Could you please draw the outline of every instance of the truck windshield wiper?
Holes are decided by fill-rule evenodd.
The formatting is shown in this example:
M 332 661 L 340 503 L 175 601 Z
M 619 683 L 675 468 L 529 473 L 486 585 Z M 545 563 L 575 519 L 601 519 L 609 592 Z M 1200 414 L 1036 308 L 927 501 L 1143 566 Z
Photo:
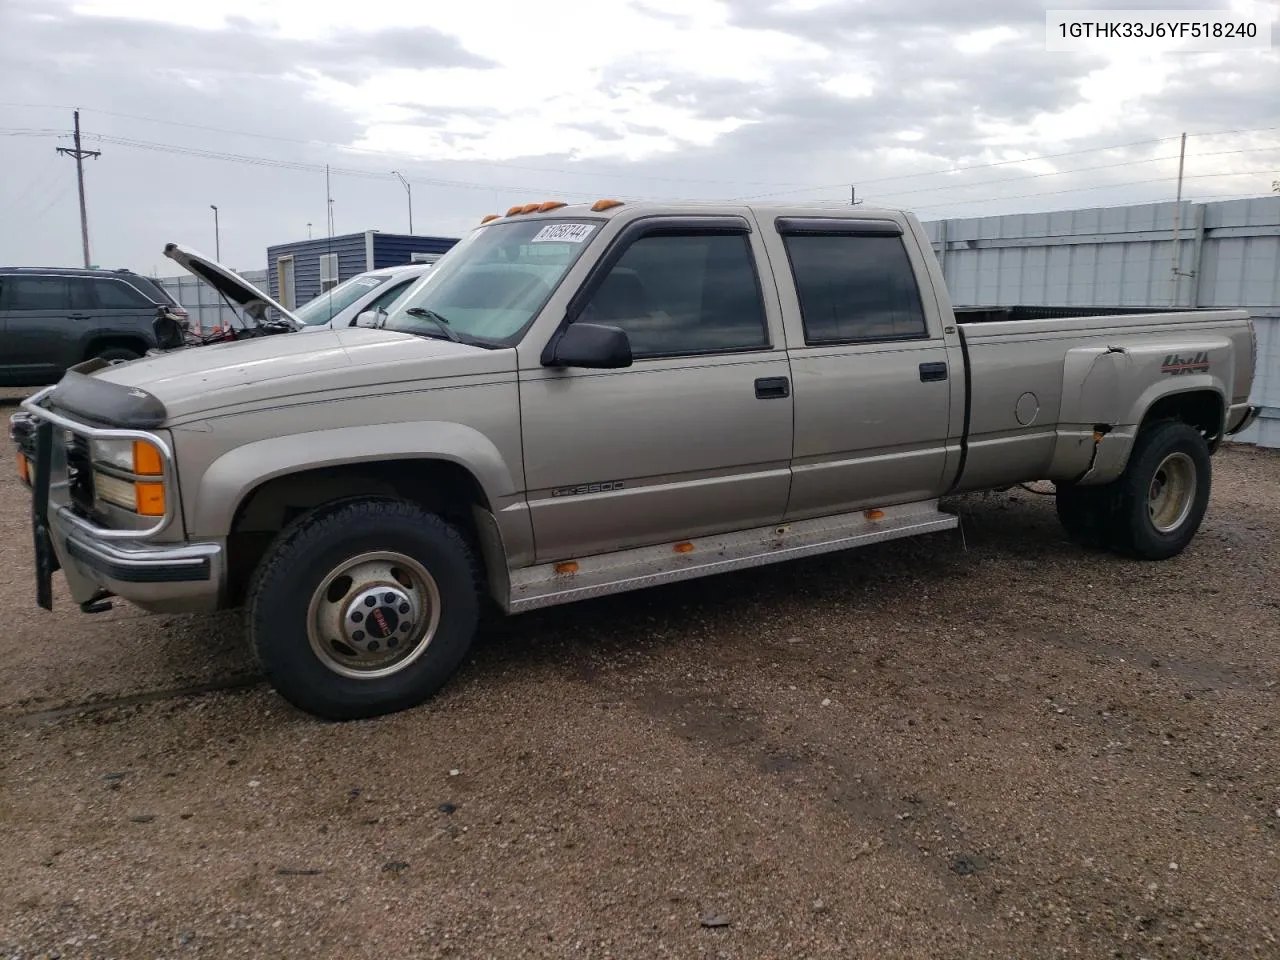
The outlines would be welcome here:
M 418 307 L 413 307 L 406 310 L 406 315 L 429 320 L 436 324 L 449 340 L 459 343 L 463 342 L 461 337 L 450 327 L 447 318 L 429 309 Z

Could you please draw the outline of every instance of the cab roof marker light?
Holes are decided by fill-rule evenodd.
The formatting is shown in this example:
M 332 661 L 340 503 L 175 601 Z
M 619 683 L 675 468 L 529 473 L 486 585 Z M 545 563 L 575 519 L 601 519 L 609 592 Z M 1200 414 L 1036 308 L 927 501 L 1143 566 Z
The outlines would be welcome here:
M 566 206 L 566 203 L 561 201 L 544 201 L 538 208 L 539 212 L 545 212 L 562 207 Z
M 593 203 L 590 209 L 595 212 L 600 212 L 614 207 L 623 205 L 623 201 L 612 199 L 601 199 Z
M 522 212 L 526 214 L 538 211 L 541 204 L 537 202 L 533 202 L 523 205 Z
M 485 224 L 493 220 L 501 218 L 499 214 L 491 214 L 486 216 L 480 221 L 481 225 Z
M 516 205 L 508 209 L 505 215 L 509 217 L 519 214 L 523 212 L 523 205 Z

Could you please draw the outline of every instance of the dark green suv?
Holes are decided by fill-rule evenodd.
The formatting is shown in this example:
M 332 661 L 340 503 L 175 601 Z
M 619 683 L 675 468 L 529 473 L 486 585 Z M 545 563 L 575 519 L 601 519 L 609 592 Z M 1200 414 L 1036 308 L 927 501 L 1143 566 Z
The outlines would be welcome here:
M 0 267 L 0 385 L 15 386 L 41 385 L 57 382 L 68 367 L 93 357 L 115 360 L 134 360 L 158 345 L 152 326 L 163 306 L 184 325 L 189 325 L 188 313 L 154 281 L 129 270 Z

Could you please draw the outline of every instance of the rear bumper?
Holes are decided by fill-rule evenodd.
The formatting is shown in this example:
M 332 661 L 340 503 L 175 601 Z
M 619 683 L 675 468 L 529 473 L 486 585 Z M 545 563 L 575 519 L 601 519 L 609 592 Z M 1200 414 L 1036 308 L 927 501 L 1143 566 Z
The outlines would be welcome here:
M 1243 432 L 1255 422 L 1262 411 L 1262 407 L 1245 404 L 1230 407 L 1227 419 L 1226 434 L 1230 436 Z

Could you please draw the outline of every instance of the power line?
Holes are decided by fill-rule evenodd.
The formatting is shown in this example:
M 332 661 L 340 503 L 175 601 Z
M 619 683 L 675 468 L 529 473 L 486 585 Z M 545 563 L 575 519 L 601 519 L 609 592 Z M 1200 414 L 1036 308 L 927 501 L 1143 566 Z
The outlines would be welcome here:
M 59 174 L 59 168 L 54 165 L 46 165 L 21 188 L 14 193 L 13 198 L 0 208 L 0 219 L 8 215 L 10 211 L 21 206 L 23 202 L 29 201 L 34 197 L 40 196 L 49 186 L 57 181 Z
M 761 199 L 812 190 L 847 189 L 848 182 L 833 184 L 805 184 L 781 181 L 744 181 L 667 177 L 630 172 L 612 172 L 543 167 L 501 161 L 467 158 L 467 165 L 479 165 L 573 176 L 602 177 L 680 183 L 699 183 L 723 185 L 748 185 L 787 186 L 793 189 L 732 198 L 736 200 Z M 93 110 L 88 112 L 130 120 L 307 146 L 317 146 L 366 155 L 411 160 L 421 163 L 452 163 L 461 161 L 425 159 L 417 155 L 352 146 L 328 141 L 290 137 L 198 124 L 115 111 Z M 859 180 L 860 185 L 881 183 L 981 169 L 1124 149 L 1179 140 L 1178 135 L 1021 158 L 958 166 L 945 169 L 897 175 L 869 180 Z M 1245 128 L 1189 134 L 1188 136 L 1203 138 L 1280 130 L 1274 126 L 1261 128 Z M 0 102 L 0 107 L 39 109 L 71 109 L 60 105 Z
M 64 186 L 62 190 L 58 192 L 42 207 L 31 217 L 32 222 L 38 221 L 41 216 L 60 202 L 70 191 L 71 187 L 69 184 Z
M 1176 176 L 1097 185 L 1011 196 L 1000 196 L 947 202 L 914 207 L 915 211 L 978 203 L 989 203 L 1100 190 L 1176 181 Z M 1270 175 L 1274 168 L 1259 170 L 1191 175 L 1184 176 L 1184 180 Z
M 1157 157 L 1061 170 L 1014 176 L 965 184 L 952 183 L 903 191 L 894 191 L 885 196 L 896 197 L 943 190 L 966 190 L 976 187 L 987 185 L 1018 182 L 1024 180 L 1067 175 L 1178 159 L 1177 154 Z M 1239 149 L 1191 155 L 1186 159 L 1224 156 L 1273 151 L 1280 151 L 1280 144 L 1266 147 Z
M 318 146 L 349 152 L 429 163 L 449 163 L 464 162 L 468 164 L 565 175 L 624 179 L 638 179 L 677 183 L 729 184 L 743 186 L 804 186 L 794 181 L 734 181 L 671 177 L 627 172 L 576 170 L 536 166 L 500 161 L 468 158 L 464 161 L 448 160 L 434 160 L 417 155 L 359 147 L 322 140 L 297 138 L 183 122 L 114 111 L 95 110 L 89 111 L 100 115 L 177 127 L 313 147 Z M 0 107 L 44 109 L 67 109 L 53 105 L 0 102 Z
M 326 164 L 229 153 L 106 135 L 93 135 L 96 140 L 124 147 L 291 170 L 320 173 L 325 171 Z M 966 189 L 978 186 L 1144 164 L 1169 159 L 1163 156 L 1098 165 L 1062 171 L 1051 171 L 965 185 L 952 184 L 891 193 L 887 196 L 899 196 L 945 189 Z M 410 177 L 406 179 L 411 183 L 468 189 L 497 190 L 526 193 L 542 192 L 547 188 L 522 185 L 496 184 L 435 178 Z M 380 171 L 328 166 L 331 175 L 391 182 L 398 179 L 394 173 Z M 1280 150 L 1279 146 L 1213 152 L 1196 156 L 1222 156 Z M 591 193 L 561 190 L 551 190 L 561 195 L 589 197 Z M 637 200 L 646 198 L 632 195 L 618 195 L 620 199 Z M 894 177 L 865 182 L 883 182 Z
M 200 149 L 95 133 L 92 138 L 98 142 L 136 149 L 234 162 L 277 169 L 323 173 L 327 167 L 324 163 L 284 160 L 275 158 Z M 433 178 L 411 177 L 409 181 L 416 184 L 487 190 L 503 190 L 515 192 L 536 193 L 546 192 L 547 188 Z M 388 172 L 350 168 L 336 167 L 329 165 L 330 174 L 337 176 L 394 182 L 396 178 Z M 568 191 L 555 188 L 549 192 L 572 196 L 595 197 L 599 192 Z M 614 194 L 617 198 L 637 200 L 643 197 Z
M 896 175 L 868 180 L 859 180 L 860 185 L 883 183 L 905 179 L 943 175 L 1015 164 L 1042 161 L 1156 144 L 1178 140 L 1180 136 L 1172 136 L 1050 154 L 976 164 L 964 165 L 938 170 Z M 733 198 L 739 200 L 763 199 L 800 192 L 826 190 L 843 189 L 847 186 L 846 182 L 747 196 Z M 1231 130 L 1189 135 L 1200 137 L 1212 137 L 1236 134 L 1267 132 L 1280 130 L 1280 126 Z

